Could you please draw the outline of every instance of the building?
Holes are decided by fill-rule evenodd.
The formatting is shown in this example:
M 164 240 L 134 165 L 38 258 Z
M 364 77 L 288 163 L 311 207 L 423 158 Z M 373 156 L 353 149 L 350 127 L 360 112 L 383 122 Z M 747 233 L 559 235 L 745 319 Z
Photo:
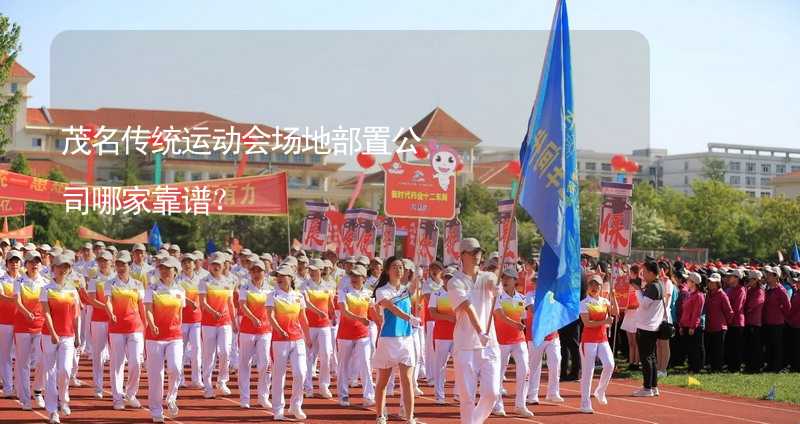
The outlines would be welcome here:
M 15 156 L 23 152 L 37 176 L 46 176 L 50 169 L 59 168 L 73 182 L 85 182 L 86 155 L 80 154 L 64 154 L 65 149 L 74 150 L 75 144 L 67 146 L 68 128 L 77 127 L 90 123 L 117 130 L 114 141 L 119 141 L 128 127 L 152 130 L 173 127 L 179 129 L 187 128 L 193 133 L 221 134 L 228 130 L 244 134 L 256 127 L 265 134 L 274 134 L 276 129 L 264 124 L 238 122 L 204 112 L 107 108 L 88 110 L 39 107 L 29 108 L 28 84 L 34 79 L 34 75 L 15 62 L 9 81 L 3 89 L 6 95 L 17 92 L 22 92 L 22 101 L 13 126 L 8 129 L 12 142 L 6 149 L 5 164 L 0 164 L 0 169 L 8 167 L 8 162 Z M 283 150 L 276 150 L 249 156 L 245 175 L 284 171 L 288 173 L 289 198 L 300 200 L 324 200 L 338 202 L 348 199 L 350 192 L 340 189 L 336 174 L 345 163 L 328 162 L 328 156 L 311 151 L 300 154 L 284 154 Z M 190 154 L 164 155 L 162 183 L 233 177 L 240 159 L 239 155 L 214 151 L 207 155 Z M 95 162 L 95 181 L 101 185 L 121 185 L 131 156 L 137 156 L 136 171 L 142 181 L 153 181 L 153 155 L 140 155 L 131 147 L 131 155 L 97 155 Z
M 784 196 L 788 198 L 800 198 L 800 171 L 774 177 L 773 179 L 774 195 L 779 196 Z

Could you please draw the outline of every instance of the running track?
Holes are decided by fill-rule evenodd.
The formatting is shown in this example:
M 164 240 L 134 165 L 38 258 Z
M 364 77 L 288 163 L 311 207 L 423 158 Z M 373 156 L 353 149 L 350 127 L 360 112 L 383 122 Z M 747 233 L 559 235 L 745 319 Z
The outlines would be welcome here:
M 512 367 L 505 386 L 511 396 L 505 398 L 507 417 L 491 417 L 488 423 L 613 423 L 617 424 L 640 423 L 684 423 L 690 420 L 704 424 L 718 423 L 755 424 L 800 424 L 800 406 L 781 403 L 737 398 L 671 387 L 662 387 L 660 398 L 634 398 L 629 395 L 640 382 L 633 380 L 612 380 L 608 394 L 609 406 L 594 404 L 595 415 L 579 414 L 579 386 L 577 382 L 561 382 L 561 393 L 567 402 L 563 404 L 544 404 L 528 406 L 536 415 L 531 418 L 518 418 L 512 415 L 514 386 Z M 239 408 L 236 380 L 233 376 L 231 386 L 232 396 L 204 399 L 200 390 L 181 388 L 178 401 L 180 415 L 170 423 L 253 423 L 271 421 L 272 414 L 258 407 L 254 399 L 252 409 L 244 410 Z M 70 389 L 72 416 L 61 418 L 62 423 L 151 423 L 150 414 L 146 409 L 117 411 L 111 409 L 110 393 L 106 392 L 104 399 L 94 400 L 91 388 L 85 386 Z M 313 398 L 304 400 L 304 410 L 309 417 L 305 423 L 374 423 L 374 411 L 355 406 L 340 408 L 334 399 Z M 436 405 L 434 401 L 431 387 L 421 387 L 426 394 L 416 399 L 416 415 L 419 423 L 453 423 L 458 421 L 458 408 L 451 400 L 452 382 L 445 389 L 451 405 Z M 45 410 L 21 411 L 16 400 L 0 399 L 0 423 L 39 423 L 47 421 Z M 147 406 L 147 378 L 143 371 L 139 398 L 143 406 Z M 80 377 L 85 383 L 91 380 L 88 360 L 81 363 Z M 390 414 L 398 412 L 399 392 L 387 400 Z M 361 401 L 360 388 L 353 388 L 351 392 L 351 403 L 358 406 Z M 404 422 L 395 416 L 390 416 L 390 422 Z M 252 378 L 253 395 L 255 399 L 255 378 Z M 290 390 L 287 378 L 287 402 Z M 452 381 L 452 367 L 448 372 Z M 546 381 L 541 388 L 545 392 Z

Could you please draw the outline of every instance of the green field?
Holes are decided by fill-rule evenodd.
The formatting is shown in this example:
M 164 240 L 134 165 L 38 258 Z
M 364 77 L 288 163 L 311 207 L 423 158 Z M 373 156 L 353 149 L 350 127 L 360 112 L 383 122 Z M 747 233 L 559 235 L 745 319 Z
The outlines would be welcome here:
M 659 379 L 659 383 L 681 387 L 757 399 L 763 399 L 774 384 L 776 388 L 776 401 L 800 404 L 800 373 L 731 374 L 708 374 L 702 373 L 693 375 L 702 385 L 688 387 L 687 375 L 675 373 Z

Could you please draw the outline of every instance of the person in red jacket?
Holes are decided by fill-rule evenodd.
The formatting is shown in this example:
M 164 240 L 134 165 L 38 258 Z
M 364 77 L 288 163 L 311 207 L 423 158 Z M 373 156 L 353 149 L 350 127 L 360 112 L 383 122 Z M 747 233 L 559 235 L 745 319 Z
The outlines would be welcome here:
M 745 322 L 745 346 L 749 347 L 744 350 L 745 354 L 745 370 L 749 373 L 753 373 L 760 372 L 763 365 L 763 355 L 761 338 L 762 313 L 765 297 L 764 291 L 761 285 L 761 281 L 762 273 L 757 270 L 750 270 L 747 276 L 747 290 L 744 308 Z
M 790 278 L 793 281 L 795 289 L 792 296 L 790 312 L 787 321 L 788 330 L 790 333 L 789 339 L 791 344 L 791 356 L 790 363 L 792 372 L 800 372 L 800 272 L 794 272 Z
M 689 294 L 683 304 L 679 320 L 680 336 L 683 341 L 683 345 L 688 357 L 689 369 L 690 372 L 699 373 L 703 367 L 704 361 L 704 353 L 703 331 L 700 324 L 705 298 L 703 291 L 702 277 L 698 273 L 692 272 L 689 276 L 687 283 Z
M 741 370 L 742 358 L 742 353 L 744 349 L 744 333 L 745 323 L 744 306 L 746 298 L 746 288 L 741 283 L 744 276 L 744 271 L 740 269 L 733 269 L 727 275 L 725 293 L 726 293 L 730 303 L 732 311 L 732 315 L 728 323 L 728 328 L 725 338 L 725 361 L 729 372 L 738 372 Z
M 790 310 L 790 301 L 787 292 L 780 282 L 781 270 L 778 266 L 764 268 L 767 284 L 763 311 L 763 322 L 762 333 L 764 340 L 767 365 L 766 372 L 780 372 L 784 365 L 784 341 L 783 332 Z
M 721 279 L 720 275 L 715 273 L 709 277 L 709 288 L 708 295 L 706 299 L 706 350 L 709 360 L 710 368 L 712 372 L 721 372 L 723 365 L 724 349 L 725 339 L 728 328 L 728 322 L 733 318 L 733 311 L 728 296 L 721 288 Z

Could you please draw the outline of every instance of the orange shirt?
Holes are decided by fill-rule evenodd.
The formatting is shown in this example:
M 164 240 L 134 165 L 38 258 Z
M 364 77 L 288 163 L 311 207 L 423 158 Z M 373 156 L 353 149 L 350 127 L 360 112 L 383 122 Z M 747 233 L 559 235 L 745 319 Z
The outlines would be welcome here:
M 0 325 L 13 325 L 14 321 L 14 317 L 16 310 L 16 303 L 14 299 L 14 278 L 5 273 L 4 275 L 0 276 L 0 288 L 5 296 L 13 297 L 10 299 L 0 299 Z
M 512 295 L 508 295 L 504 290 L 498 298 L 495 310 L 502 310 L 505 315 L 511 320 L 519 322 L 524 315 L 525 311 L 525 300 L 523 296 L 517 292 Z M 519 343 L 525 341 L 524 331 L 517 328 L 501 320 L 495 319 L 494 322 L 498 343 L 502 345 L 507 345 Z
M 303 339 L 303 330 L 300 321 L 300 315 L 306 307 L 305 299 L 301 293 L 295 290 L 290 290 L 290 292 L 286 292 L 279 288 L 277 288 L 267 297 L 266 306 L 273 308 L 275 319 L 282 329 L 289 334 L 285 337 L 277 331 L 273 331 L 273 341 L 294 341 Z
M 131 277 L 125 282 L 121 281 L 118 276 L 104 283 L 104 293 L 106 297 L 110 297 L 113 310 L 116 317 L 116 322 L 109 321 L 109 333 L 125 334 L 129 333 L 140 332 L 144 331 L 143 321 L 140 312 L 139 304 L 144 296 L 144 289 L 139 281 Z
M 248 334 L 265 334 L 272 331 L 266 308 L 267 299 L 272 290 L 267 285 L 265 280 L 260 289 L 251 283 L 248 283 L 242 286 L 239 291 L 239 300 L 240 304 L 246 304 L 251 313 L 260 321 L 261 325 L 256 327 L 252 320 L 247 316 L 243 315 L 241 321 L 240 332 Z
M 53 282 L 43 287 L 40 293 L 39 301 L 48 303 L 55 333 L 61 337 L 75 337 L 75 320 L 77 312 L 79 309 L 79 294 L 75 288 L 67 285 L 60 285 Z M 52 334 L 45 324 L 44 325 L 48 335 Z
M 152 305 L 153 322 L 158 330 L 158 335 L 153 334 L 149 327 L 146 327 L 145 338 L 149 340 L 158 340 L 162 341 L 177 340 L 182 338 L 181 326 L 182 320 L 182 309 L 184 308 L 186 295 L 183 289 L 175 283 L 170 286 L 166 286 L 160 281 L 151 281 L 151 283 L 145 291 L 143 303 Z
M 208 305 L 222 315 L 218 320 L 212 317 L 210 313 L 203 313 L 201 321 L 203 326 L 222 326 L 231 324 L 232 311 L 229 310 L 229 302 L 232 298 L 235 287 L 235 280 L 229 277 L 223 276 L 219 279 L 214 278 L 213 274 L 201 280 L 198 285 L 198 293 L 201 295 L 206 295 L 206 301 Z
M 32 279 L 25 274 L 15 281 L 14 288 L 14 295 L 21 295 L 23 305 L 29 311 L 34 314 L 34 319 L 30 320 L 17 309 L 14 316 L 14 333 L 28 333 L 37 334 L 41 333 L 44 320 L 41 304 L 39 298 L 42 288 L 48 284 L 44 276 L 38 275 Z
M 605 297 L 600 297 L 594 298 L 588 295 L 580 304 L 580 314 L 588 313 L 590 320 L 597 321 L 606 319 L 608 317 L 610 302 Z M 581 343 L 600 343 L 607 342 L 607 333 L 606 331 L 607 325 L 603 325 L 596 327 L 584 327 L 581 337 Z

